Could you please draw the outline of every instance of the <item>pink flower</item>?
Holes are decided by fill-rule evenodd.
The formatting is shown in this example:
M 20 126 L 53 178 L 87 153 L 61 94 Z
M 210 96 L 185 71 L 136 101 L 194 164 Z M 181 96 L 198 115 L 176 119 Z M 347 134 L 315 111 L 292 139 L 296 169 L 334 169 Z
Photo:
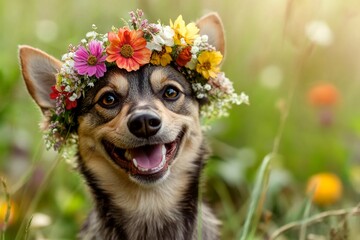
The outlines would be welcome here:
M 89 76 L 94 76 L 94 74 L 97 79 L 98 78 L 102 77 L 106 71 L 106 67 L 105 62 L 107 55 L 103 54 L 104 50 L 103 46 L 101 42 L 95 41 L 94 40 L 89 43 L 89 50 L 82 46 L 81 45 L 75 53 L 74 59 L 75 63 L 74 66 L 77 71 L 80 75 L 84 75 L 86 74 Z

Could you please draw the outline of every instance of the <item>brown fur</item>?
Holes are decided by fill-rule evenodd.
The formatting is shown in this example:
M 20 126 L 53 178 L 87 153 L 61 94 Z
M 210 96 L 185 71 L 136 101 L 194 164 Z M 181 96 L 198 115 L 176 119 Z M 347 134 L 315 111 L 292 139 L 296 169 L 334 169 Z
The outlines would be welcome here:
M 84 239 L 173 239 L 178 240 L 197 239 L 199 234 L 205 239 L 218 239 L 218 222 L 206 205 L 198 201 L 200 175 L 208 152 L 202 134 L 199 117 L 200 104 L 193 95 L 190 84 L 181 73 L 170 66 L 162 67 L 147 65 L 135 72 L 128 72 L 113 67 L 98 82 L 95 87 L 88 90 L 76 109 L 79 141 L 78 156 L 79 171 L 83 176 L 93 195 L 95 204 L 93 212 L 89 216 L 78 238 Z M 49 109 L 54 108 L 54 101 L 49 99 L 50 87 L 55 84 L 55 74 L 61 66 L 61 62 L 41 51 L 23 45 L 20 49 L 20 61 L 25 82 L 30 94 L 46 116 Z M 160 145 L 164 147 L 175 146 L 176 151 L 168 161 L 169 167 L 157 175 L 143 175 L 133 171 L 133 163 L 115 159 L 112 155 L 115 149 L 127 149 L 126 154 L 149 145 Z M 153 113 L 161 119 L 161 127 L 155 135 L 143 138 L 134 135 L 129 126 L 132 117 L 139 113 Z M 224 53 L 224 39 L 221 21 L 216 14 L 209 14 L 198 22 L 202 34 L 209 33 L 209 38 L 212 44 Z M 169 86 L 175 87 L 180 93 L 179 98 L 171 101 L 163 97 L 163 91 Z M 104 94 L 113 93 L 118 98 L 115 106 L 107 108 L 102 105 Z M 109 150 L 109 143 L 113 147 L 112 154 Z

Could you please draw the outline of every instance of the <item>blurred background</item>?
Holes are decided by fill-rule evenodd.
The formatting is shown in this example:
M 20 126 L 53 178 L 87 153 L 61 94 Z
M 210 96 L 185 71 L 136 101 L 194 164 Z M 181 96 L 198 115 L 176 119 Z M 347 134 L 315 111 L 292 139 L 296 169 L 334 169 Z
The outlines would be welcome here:
M 42 115 L 28 95 L 20 74 L 17 51 L 18 45 L 25 44 L 39 48 L 58 58 L 67 51 L 68 44 L 77 44 L 95 22 L 99 32 L 107 32 L 113 26 L 122 26 L 122 18 L 128 19 L 128 12 L 139 8 L 144 10 L 146 18 L 153 22 L 160 19 L 164 24 L 182 14 L 186 23 L 197 19 L 207 12 L 217 11 L 223 20 L 227 38 L 227 50 L 223 70 L 234 83 L 236 91 L 245 91 L 250 97 L 251 106 L 234 107 L 229 117 L 216 122 L 207 134 L 213 153 L 205 172 L 205 190 L 202 197 L 208 201 L 222 221 L 222 239 L 236 239 L 240 236 L 250 202 L 249 198 L 254 187 L 256 174 L 265 156 L 272 153 L 270 177 L 256 213 L 257 220 L 252 226 L 255 232 L 250 239 L 267 239 L 282 226 L 324 212 L 330 216 L 308 225 L 305 239 L 359 239 L 360 233 L 359 209 L 353 214 L 334 216 L 329 211 L 356 207 L 360 201 L 360 110 L 359 103 L 360 81 L 360 1 L 356 0 L 250 0 L 180 0 L 97 1 L 81 0 L 16 0 L 10 1 L 0 0 L 0 143 L 0 174 L 2 178 L 0 209 L 0 225 L 3 239 L 74 239 L 91 206 L 91 200 L 82 180 L 67 161 L 59 160 L 57 154 L 51 151 L 46 151 L 38 125 Z M 295 227 L 282 233 L 277 239 L 299 239 L 304 232 Z

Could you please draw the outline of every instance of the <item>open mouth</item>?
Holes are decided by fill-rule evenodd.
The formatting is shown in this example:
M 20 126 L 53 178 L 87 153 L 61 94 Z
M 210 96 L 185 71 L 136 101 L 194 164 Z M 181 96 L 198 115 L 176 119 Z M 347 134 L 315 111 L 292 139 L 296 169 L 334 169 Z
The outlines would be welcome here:
M 182 140 L 183 134 L 183 130 L 179 135 L 173 142 L 156 144 L 150 145 L 146 145 L 130 149 L 125 149 L 117 147 L 109 141 L 105 140 L 102 141 L 104 147 L 106 151 L 113 161 L 116 164 L 127 172 L 129 172 L 132 176 L 136 176 L 138 178 L 144 178 L 147 180 L 155 180 L 159 179 L 165 175 L 169 167 L 175 158 Z

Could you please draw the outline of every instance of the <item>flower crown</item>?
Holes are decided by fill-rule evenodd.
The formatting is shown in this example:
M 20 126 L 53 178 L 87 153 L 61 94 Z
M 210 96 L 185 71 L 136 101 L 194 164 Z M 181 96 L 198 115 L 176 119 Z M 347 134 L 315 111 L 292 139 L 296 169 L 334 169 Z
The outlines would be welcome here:
M 170 64 L 181 72 L 191 84 L 195 97 L 199 99 L 207 99 L 207 104 L 201 107 L 201 115 L 206 121 L 223 116 L 227 116 L 232 104 L 248 103 L 248 98 L 243 92 L 239 95 L 235 93 L 231 82 L 220 69 L 220 65 L 223 55 L 207 42 L 209 38 L 205 35 L 199 36 L 199 30 L 194 22 L 186 25 L 181 15 L 173 22 L 170 19 L 170 25 L 165 25 L 161 23 L 150 23 L 144 18 L 141 9 L 135 12 L 130 12 L 130 21 L 124 21 L 126 25 L 121 28 L 113 28 L 109 33 L 101 34 L 96 32 L 97 27 L 93 25 L 93 31 L 87 33 L 85 37 L 78 46 L 69 45 L 69 51 L 62 58 L 63 64 L 56 78 L 56 85 L 52 87 L 50 98 L 55 100 L 56 106 L 49 114 L 50 123 L 45 136 L 47 147 L 57 150 L 68 143 L 73 143 L 77 141 L 75 132 L 77 123 L 75 109 L 80 98 L 85 95 L 87 90 L 92 87 L 105 73 L 109 67 L 114 66 L 129 71 L 136 71 L 142 66 L 148 64 L 165 66 Z

